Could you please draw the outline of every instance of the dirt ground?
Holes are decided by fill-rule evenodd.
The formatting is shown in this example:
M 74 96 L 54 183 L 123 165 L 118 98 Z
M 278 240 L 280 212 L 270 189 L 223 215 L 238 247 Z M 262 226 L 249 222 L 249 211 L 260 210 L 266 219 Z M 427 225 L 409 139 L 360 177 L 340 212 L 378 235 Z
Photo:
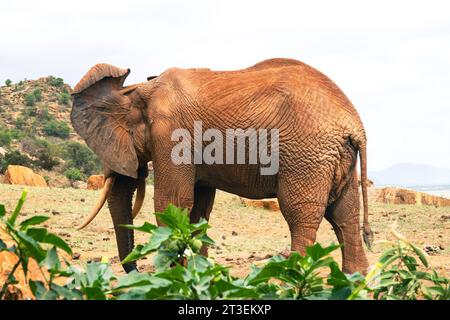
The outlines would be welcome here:
M 111 219 L 105 206 L 94 221 L 81 232 L 74 229 L 95 205 L 100 191 L 81 190 L 69 188 L 46 188 L 15 186 L 0 184 L 0 203 L 4 203 L 8 211 L 12 211 L 24 188 L 28 189 L 28 196 L 21 213 L 22 219 L 35 215 L 47 215 L 51 217 L 44 225 L 65 239 L 71 246 L 77 257 L 73 263 L 83 263 L 93 260 L 99 260 L 103 257 L 109 258 L 115 272 L 119 274 L 123 272 L 118 260 L 114 233 Z M 273 212 L 262 209 L 244 207 L 237 196 L 218 191 L 214 207 L 211 215 L 209 235 L 216 241 L 216 245 L 209 250 L 210 257 L 223 264 L 232 267 L 232 275 L 245 276 L 250 270 L 252 264 L 263 264 L 267 258 L 288 248 L 290 244 L 289 230 L 280 212 Z M 431 206 L 389 205 L 376 203 L 372 200 L 369 205 L 371 226 L 375 233 L 375 240 L 392 239 L 389 230 L 396 220 L 398 231 L 422 248 L 426 245 L 434 245 L 442 249 L 429 257 L 430 265 L 446 276 L 450 276 L 450 207 L 436 208 Z M 146 221 L 156 223 L 153 213 L 153 189 L 149 185 L 143 209 L 134 223 L 139 225 Z M 323 220 L 318 233 L 317 241 L 324 245 L 337 241 L 329 223 Z M 369 263 L 374 264 L 384 247 L 380 244 L 374 247 L 373 252 L 368 252 Z M 138 262 L 139 270 L 152 270 L 152 257 Z M 147 235 L 136 231 L 136 244 L 146 242 Z M 334 254 L 336 261 L 341 262 L 340 251 Z

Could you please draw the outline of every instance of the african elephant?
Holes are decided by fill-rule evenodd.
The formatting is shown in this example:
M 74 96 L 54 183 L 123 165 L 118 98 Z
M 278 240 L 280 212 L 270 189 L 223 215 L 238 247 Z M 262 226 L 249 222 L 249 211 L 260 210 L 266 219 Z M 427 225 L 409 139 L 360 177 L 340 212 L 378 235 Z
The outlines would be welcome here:
M 134 246 L 133 231 L 120 227 L 121 224 L 130 224 L 140 208 L 145 194 L 145 181 L 147 163 L 153 160 L 154 174 L 154 211 L 161 212 L 170 203 L 189 209 L 192 223 L 203 217 L 208 219 L 213 206 L 216 189 L 253 199 L 277 197 L 283 215 L 289 226 L 291 237 L 291 250 L 302 253 L 315 241 L 316 233 L 323 216 L 331 223 L 342 247 L 344 272 L 366 271 L 368 264 L 361 240 L 359 220 L 360 204 L 357 168 L 358 152 L 360 157 L 361 181 L 363 200 L 363 238 L 369 247 L 373 237 L 368 221 L 366 134 L 360 118 L 353 105 L 335 83 L 315 69 L 299 61 L 278 58 L 266 60 L 246 69 L 234 71 L 212 71 L 208 69 L 190 69 L 170 68 L 157 77 L 149 77 L 148 81 L 127 86 L 122 85 L 131 71 L 106 64 L 98 64 L 91 68 L 74 88 L 71 120 L 74 128 L 104 163 L 106 182 L 99 203 L 81 227 L 92 221 L 107 199 L 115 230 L 120 259 L 124 259 Z M 269 148 L 278 154 L 278 167 L 275 173 L 262 175 L 263 161 L 237 163 L 173 162 L 173 151 L 180 142 L 173 139 L 173 131 L 181 128 L 195 137 L 195 121 L 201 121 L 203 128 L 226 133 L 228 129 L 249 128 L 277 130 L 279 143 Z M 254 140 L 246 139 L 244 151 L 249 155 L 255 150 Z M 123 266 L 127 272 L 136 268 L 136 264 L 130 263 Z M 136 204 L 132 210 L 132 197 L 137 188 Z M 199 149 L 191 150 L 187 158 L 195 157 Z M 200 152 L 206 148 L 206 141 L 200 143 Z

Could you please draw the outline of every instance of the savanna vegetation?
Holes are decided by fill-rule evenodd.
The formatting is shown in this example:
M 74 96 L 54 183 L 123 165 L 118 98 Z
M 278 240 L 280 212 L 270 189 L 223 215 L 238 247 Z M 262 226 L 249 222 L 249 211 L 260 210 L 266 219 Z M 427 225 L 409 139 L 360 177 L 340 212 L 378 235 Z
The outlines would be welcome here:
M 140 226 L 127 225 L 126 227 L 148 234 L 148 242 L 137 246 L 123 262 L 139 260 L 152 253 L 155 272 L 133 272 L 120 276 L 115 275 L 107 261 L 91 262 L 80 268 L 64 257 L 72 254 L 72 250 L 63 239 L 41 226 L 49 217 L 38 215 L 19 221 L 19 215 L 26 196 L 25 191 L 13 212 L 7 214 L 4 206 L 0 205 L 1 227 L 10 239 L 0 239 L 0 250 L 12 252 L 18 259 L 0 289 L 0 299 L 15 299 L 14 287 L 17 283 L 14 273 L 20 268 L 24 272 L 28 285 L 36 299 L 101 300 L 132 299 L 345 299 L 349 300 L 360 299 L 450 299 L 450 280 L 429 269 L 426 253 L 393 229 L 392 232 L 396 240 L 389 242 L 389 248 L 385 250 L 371 271 L 365 277 L 358 273 L 345 275 L 330 254 L 340 247 L 334 244 L 323 246 L 317 243 L 308 248 L 304 256 L 294 252 L 289 258 L 274 256 L 261 266 L 253 266 L 251 272 L 244 277 L 231 277 L 229 268 L 199 254 L 201 247 L 214 245 L 214 240 L 207 235 L 208 225 L 205 219 L 195 224 L 189 223 L 188 212 L 171 205 L 163 212 L 154 214 L 166 226 L 158 227 L 147 222 Z M 29 278 L 29 263 L 36 261 L 44 281 Z
M 38 171 L 43 171 L 44 177 L 50 170 L 52 177 L 66 177 L 71 181 L 84 179 L 89 175 L 101 172 L 101 165 L 94 153 L 75 135 L 70 124 L 70 110 L 69 106 L 71 102 L 70 87 L 64 83 L 62 78 L 51 76 L 37 80 L 24 80 L 17 83 L 7 80 L 4 87 L 0 87 L 1 98 L 0 103 L 0 146 L 6 150 L 6 155 L 0 157 L 0 174 L 5 172 L 8 165 L 23 165 Z M 52 186 L 64 186 L 58 184 L 60 179 L 50 182 Z

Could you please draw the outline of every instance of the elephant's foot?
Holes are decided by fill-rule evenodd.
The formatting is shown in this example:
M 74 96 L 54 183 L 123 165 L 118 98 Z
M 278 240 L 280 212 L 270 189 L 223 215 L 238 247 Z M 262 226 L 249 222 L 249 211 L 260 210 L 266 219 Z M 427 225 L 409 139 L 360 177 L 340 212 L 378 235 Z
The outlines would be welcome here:
M 137 267 L 136 263 L 125 263 L 127 264 L 123 264 L 123 268 L 127 274 L 128 273 L 129 273 L 133 271 L 137 271 Z

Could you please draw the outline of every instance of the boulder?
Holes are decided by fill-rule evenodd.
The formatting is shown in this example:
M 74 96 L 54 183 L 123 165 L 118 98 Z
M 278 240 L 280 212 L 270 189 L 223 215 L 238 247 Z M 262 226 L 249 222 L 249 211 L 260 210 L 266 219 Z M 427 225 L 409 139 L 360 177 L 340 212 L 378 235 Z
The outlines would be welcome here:
M 428 194 L 422 192 L 418 192 L 413 190 L 391 187 L 386 187 L 379 190 L 376 200 L 378 202 L 390 204 L 397 204 L 420 205 L 432 205 L 438 207 L 445 207 L 450 206 L 450 199 L 445 198 Z
M 247 207 L 252 207 L 265 209 L 271 211 L 280 211 L 280 209 L 279 204 L 277 199 L 260 199 L 256 200 L 248 199 L 240 197 L 241 203 L 245 205 Z
M 95 190 L 102 189 L 104 185 L 104 176 L 102 175 L 92 175 L 88 178 L 87 183 L 87 189 L 90 190 Z
M 15 165 L 9 165 L 6 170 L 4 179 L 4 183 L 9 184 L 13 184 L 30 186 L 47 187 L 47 183 L 45 179 L 41 175 L 34 173 L 32 169 L 23 166 Z
M 77 180 L 76 181 L 72 181 L 71 184 L 72 188 L 77 189 L 87 189 L 87 185 L 86 182 Z
M 14 273 L 14 276 L 18 283 L 9 286 L 5 298 L 9 300 L 30 299 L 35 299 L 28 285 L 21 266 L 19 266 Z M 18 260 L 18 258 L 14 253 L 7 251 L 0 251 L 0 285 L 4 284 L 9 274 Z M 30 258 L 28 265 L 28 279 L 45 281 L 39 269 L 37 262 Z M 13 243 L 8 234 L 4 230 L 4 226 L 0 225 L 0 238 L 8 246 L 12 246 Z

